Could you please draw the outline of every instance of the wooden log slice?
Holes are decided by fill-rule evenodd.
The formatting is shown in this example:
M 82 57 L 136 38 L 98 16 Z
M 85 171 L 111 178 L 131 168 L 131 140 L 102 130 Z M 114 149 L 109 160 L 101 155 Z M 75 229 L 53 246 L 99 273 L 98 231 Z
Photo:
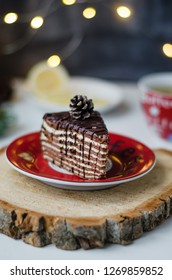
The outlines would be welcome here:
M 55 244 L 58 248 L 71 250 L 81 248 L 88 249 L 98 247 L 102 247 L 107 243 L 128 244 L 133 240 L 142 236 L 144 231 L 148 231 L 153 229 L 171 215 L 172 211 L 172 152 L 164 150 L 155 150 L 157 161 L 156 165 L 150 173 L 141 178 L 131 182 L 119 185 L 109 189 L 98 191 L 74 191 L 64 190 L 52 187 L 25 176 L 12 169 L 6 161 L 3 150 L 0 154 L 0 232 L 17 239 L 21 239 L 25 242 L 37 246 L 44 246 L 51 243 Z

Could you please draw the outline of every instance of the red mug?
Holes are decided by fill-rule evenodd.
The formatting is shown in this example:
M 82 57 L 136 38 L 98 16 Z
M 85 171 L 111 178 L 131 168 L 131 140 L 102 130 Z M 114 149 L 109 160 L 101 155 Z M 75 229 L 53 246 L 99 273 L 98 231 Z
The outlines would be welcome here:
M 172 141 L 172 73 L 168 72 L 163 73 L 151 74 L 144 77 L 139 80 L 138 86 L 142 93 L 141 100 L 142 107 L 148 124 L 159 136 L 167 140 Z

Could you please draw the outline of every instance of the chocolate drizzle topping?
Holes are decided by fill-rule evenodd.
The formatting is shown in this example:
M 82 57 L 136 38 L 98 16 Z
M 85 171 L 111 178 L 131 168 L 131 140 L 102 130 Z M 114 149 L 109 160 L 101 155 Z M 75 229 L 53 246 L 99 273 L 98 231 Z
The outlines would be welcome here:
M 67 129 L 67 127 L 74 130 L 75 131 L 83 133 L 83 132 L 87 132 L 87 134 L 91 135 L 95 134 L 100 135 L 102 135 L 108 132 L 103 120 L 100 115 L 101 114 L 97 111 L 93 111 L 92 115 L 88 118 L 83 120 L 78 120 L 73 118 L 69 112 L 62 112 L 46 114 L 44 115 L 44 119 L 49 125 L 55 129 L 57 129 L 57 122 L 58 124 L 58 128 Z

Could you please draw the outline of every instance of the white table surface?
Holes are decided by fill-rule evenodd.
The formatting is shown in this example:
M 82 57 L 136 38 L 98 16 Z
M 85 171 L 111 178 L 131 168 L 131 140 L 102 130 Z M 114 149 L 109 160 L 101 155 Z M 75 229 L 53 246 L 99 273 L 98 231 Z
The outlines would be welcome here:
M 119 260 L 128 259 L 150 259 L 154 260 L 159 259 L 172 259 L 172 219 L 169 218 L 154 230 L 146 233 L 140 238 L 129 245 L 125 246 L 124 245 L 108 244 L 103 249 L 94 249 L 85 251 L 81 249 L 74 251 L 66 251 L 58 249 L 52 244 L 42 248 L 36 248 L 30 245 L 26 244 L 20 240 L 14 240 L 0 233 L 0 259 L 6 260 L 11 259 L 35 259 L 44 260 L 55 259 L 68 260 L 73 259 L 77 260 L 88 259 L 115 259 Z M 109 131 L 128 136 L 137 139 L 151 148 L 164 148 L 172 150 L 172 143 L 166 141 L 159 138 L 151 132 L 147 125 L 139 102 L 140 94 L 136 84 L 119 83 L 124 97 L 123 103 L 113 110 L 104 114 L 103 117 Z M 7 145 L 14 139 L 19 136 L 28 133 L 39 130 L 42 122 L 43 110 L 30 104 L 19 98 L 18 102 L 13 103 L 12 108 L 13 111 L 17 117 L 16 126 L 4 137 L 0 138 L 0 147 Z

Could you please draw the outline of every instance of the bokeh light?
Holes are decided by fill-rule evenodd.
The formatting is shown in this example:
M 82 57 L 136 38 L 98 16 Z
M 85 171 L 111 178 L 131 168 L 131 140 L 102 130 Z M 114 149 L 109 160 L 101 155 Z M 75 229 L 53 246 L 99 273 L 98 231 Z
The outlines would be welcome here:
M 18 15 L 16 13 L 12 12 L 8 13 L 4 16 L 4 22 L 8 24 L 11 24 L 17 21 L 18 17 Z
M 126 6 L 120 6 L 116 8 L 116 11 L 119 16 L 123 18 L 127 18 L 131 16 L 131 12 L 130 8 L 129 8 Z
M 88 7 L 83 10 L 83 15 L 86 19 L 90 19 L 94 17 L 95 17 L 96 13 L 96 9 L 92 7 Z
M 30 25 L 33 29 L 37 29 L 41 27 L 42 26 L 44 21 L 43 17 L 39 16 L 34 17 L 31 21 L 30 24 Z
M 167 57 L 172 58 L 172 44 L 168 43 L 165 43 L 162 47 L 163 52 Z
M 62 0 L 62 3 L 66 5 L 72 5 L 77 1 L 75 0 Z
M 60 64 L 61 60 L 59 56 L 57 55 L 54 55 L 50 56 L 47 60 L 47 64 L 51 67 L 56 67 Z

